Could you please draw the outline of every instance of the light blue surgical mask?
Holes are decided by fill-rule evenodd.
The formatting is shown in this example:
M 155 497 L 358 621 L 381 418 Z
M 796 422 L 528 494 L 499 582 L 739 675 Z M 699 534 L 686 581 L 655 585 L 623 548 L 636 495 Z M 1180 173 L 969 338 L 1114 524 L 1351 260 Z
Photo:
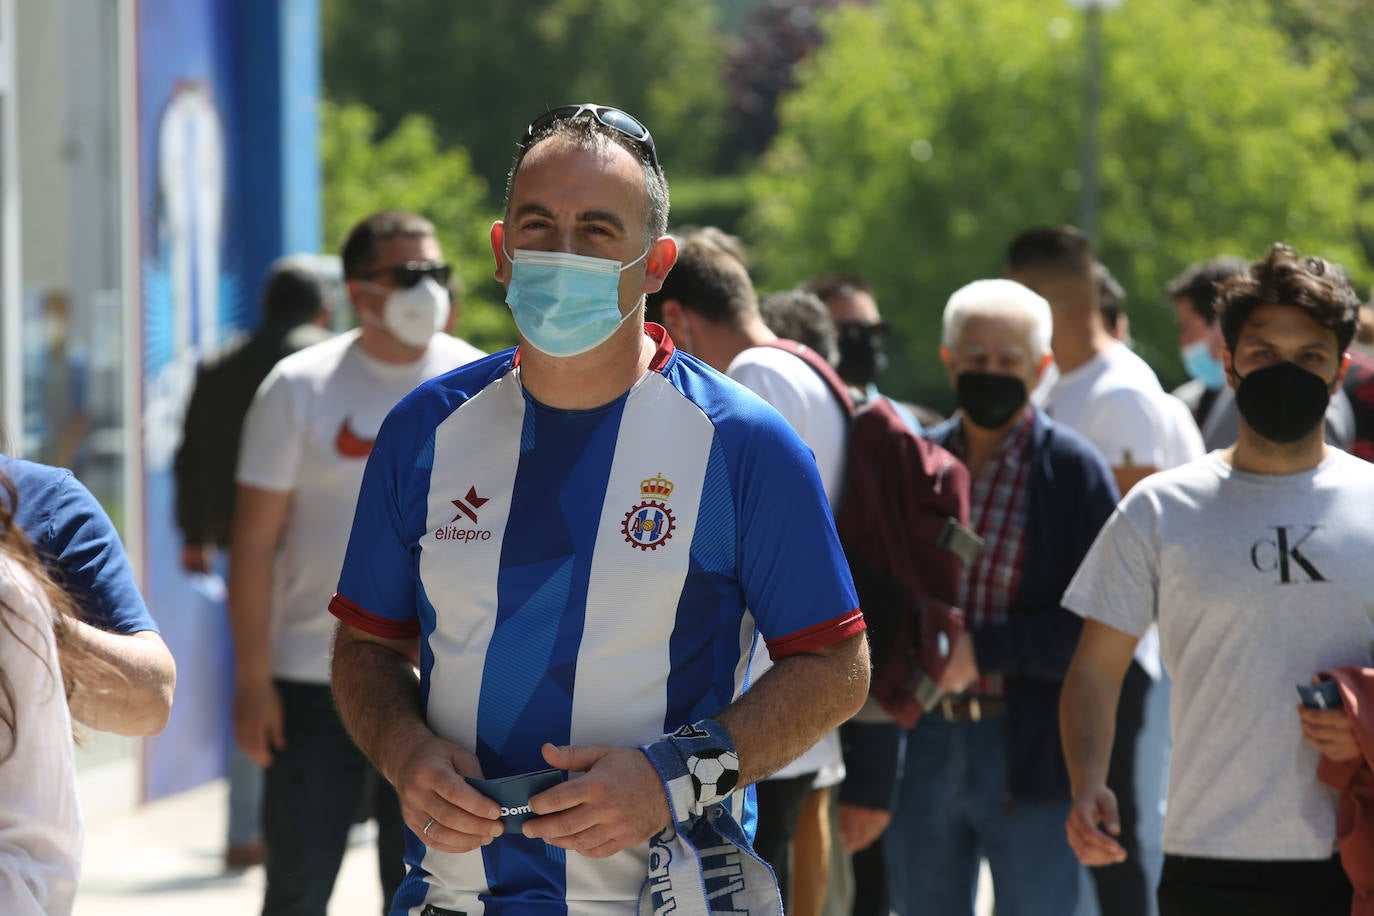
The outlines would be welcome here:
M 1225 372 L 1223 363 L 1212 355 L 1209 347 L 1205 341 L 1195 341 L 1182 347 L 1180 351 L 1185 370 L 1189 376 L 1201 382 L 1208 389 L 1220 389 L 1225 383 Z
M 567 253 L 519 249 L 506 255 L 512 261 L 512 275 L 506 298 L 520 333 L 535 348 L 551 356 L 568 357 L 587 352 L 610 338 L 631 313 L 621 315 L 618 291 L 620 274 L 646 257 L 648 247 L 639 257 L 628 263 Z

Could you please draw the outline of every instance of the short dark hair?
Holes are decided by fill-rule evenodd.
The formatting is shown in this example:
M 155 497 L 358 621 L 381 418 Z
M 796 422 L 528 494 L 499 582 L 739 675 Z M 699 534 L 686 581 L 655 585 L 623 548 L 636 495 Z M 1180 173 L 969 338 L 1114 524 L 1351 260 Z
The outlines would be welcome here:
M 714 227 L 706 227 L 687 234 L 674 234 L 678 249 L 677 260 L 667 275 L 660 290 L 646 296 L 646 319 L 653 321 L 662 321 L 662 303 L 671 299 L 714 323 L 732 325 L 742 316 L 757 311 L 757 300 L 738 239 Z
M 1100 261 L 1095 261 L 1094 273 L 1098 294 L 1099 307 L 1106 327 L 1110 332 L 1116 328 L 1124 311 L 1126 296 L 1125 290 L 1116 279 L 1108 267 Z
M 555 138 L 566 140 L 579 149 L 588 150 L 602 149 L 608 143 L 619 146 L 632 154 L 643 170 L 647 198 L 645 218 L 646 230 L 650 241 L 667 233 L 669 209 L 669 191 L 667 181 L 661 167 L 656 167 L 645 151 L 628 136 L 603 124 L 595 117 L 576 117 L 552 121 L 518 150 L 507 176 L 503 209 L 508 219 L 516 175 L 528 153 L 544 141 Z
M 328 293 L 324 280 L 318 273 L 303 266 L 289 263 L 274 265 L 264 289 L 262 302 L 264 321 L 276 324 L 296 325 L 315 320 L 325 308 Z
M 1223 282 L 1218 291 L 1217 309 L 1226 348 L 1233 352 L 1242 328 L 1252 311 L 1261 305 L 1278 305 L 1299 308 L 1320 326 L 1334 332 L 1341 352 L 1348 347 L 1357 330 L 1360 301 L 1348 277 L 1340 267 L 1316 256 L 1303 257 L 1288 244 L 1274 243 L 1264 258 L 1253 263 L 1246 271 Z
M 429 220 L 413 212 L 398 210 L 388 210 L 375 213 L 363 219 L 353 227 L 343 241 L 341 252 L 342 267 L 345 280 L 365 278 L 368 269 L 377 257 L 378 242 L 397 237 L 436 238 L 435 228 Z
M 838 361 L 837 330 L 823 299 L 811 292 L 798 288 L 770 293 L 760 298 L 758 308 L 765 325 L 778 336 L 801 343 L 814 350 L 833 365 Z
M 1010 272 L 1028 268 L 1044 268 L 1060 273 L 1067 273 L 1091 279 L 1096 263 L 1091 243 L 1077 228 L 1067 225 L 1037 227 L 1024 231 L 1011 242 L 1007 250 L 1007 267 Z
M 1166 293 L 1170 299 L 1175 301 L 1186 299 L 1198 315 L 1210 326 L 1217 321 L 1217 307 L 1218 289 L 1221 283 L 1248 270 L 1249 266 L 1244 259 L 1233 256 L 1221 256 L 1192 264 L 1166 285 Z
M 834 299 L 849 297 L 861 293 L 872 295 L 872 289 L 868 282 L 858 274 L 846 273 L 833 273 L 816 276 L 799 284 L 798 289 L 813 294 L 827 305 Z

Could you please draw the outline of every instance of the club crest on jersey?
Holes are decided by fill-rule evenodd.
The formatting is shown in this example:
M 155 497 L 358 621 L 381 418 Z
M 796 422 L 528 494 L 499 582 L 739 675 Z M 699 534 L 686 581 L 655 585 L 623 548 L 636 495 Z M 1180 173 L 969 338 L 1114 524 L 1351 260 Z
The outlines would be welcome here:
M 675 485 L 660 474 L 654 477 L 642 480 L 640 486 L 642 501 L 625 514 L 622 530 L 627 543 L 642 550 L 655 550 L 672 537 L 676 519 L 666 505 Z

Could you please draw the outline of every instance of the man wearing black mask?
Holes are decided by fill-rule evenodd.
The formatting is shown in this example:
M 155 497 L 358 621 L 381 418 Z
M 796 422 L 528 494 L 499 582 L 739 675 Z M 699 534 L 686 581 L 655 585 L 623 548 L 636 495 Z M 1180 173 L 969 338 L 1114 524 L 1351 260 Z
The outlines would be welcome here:
M 894 908 L 901 912 L 969 913 L 980 858 L 988 858 L 998 901 L 1015 900 L 1016 912 L 1060 916 L 1075 910 L 1080 870 L 1061 832 L 1070 803 L 1068 779 L 1058 739 L 1057 697 L 1082 625 L 1058 600 L 1119 496 L 1110 468 L 1086 439 L 1030 404 L 1027 396 L 1051 361 L 1052 314 L 1045 299 L 1016 281 L 980 280 L 957 291 L 944 309 L 942 354 L 958 397 L 959 413 L 926 434 L 962 459 L 971 470 L 970 523 L 985 542 L 978 559 L 966 569 L 959 602 L 969 628 L 955 643 L 941 686 L 946 697 L 908 733 L 905 768 L 887 840 Z
M 1060 714 L 1075 803 L 1065 826 L 1076 854 L 1088 866 L 1122 860 L 1117 800 L 1106 784 L 1117 696 L 1138 638 L 1157 621 L 1164 662 L 1173 680 L 1171 719 L 1174 744 L 1163 838 L 1164 862 L 1158 893 L 1161 916 L 1241 912 L 1255 916 L 1317 916 L 1350 913 L 1351 888 L 1333 851 L 1337 827 L 1336 795 L 1318 783 L 1318 763 L 1359 758 L 1349 720 L 1341 709 L 1295 709 L 1294 683 L 1305 685 L 1324 669 L 1371 662 L 1374 534 L 1368 508 L 1374 500 L 1374 467 L 1323 442 L 1323 414 L 1346 374 L 1360 302 L 1340 268 L 1276 244 L 1265 258 L 1220 286 L 1217 305 L 1224 344 L 1222 366 L 1241 418 L 1235 444 L 1137 484 L 1113 514 L 1064 597 L 1064 604 L 1087 619 L 1064 687 Z
M 864 279 L 856 275 L 833 274 L 819 276 L 801 284 L 799 288 L 820 298 L 825 304 L 835 324 L 839 357 L 835 370 L 849 386 L 856 402 L 861 404 L 881 395 L 875 381 L 887 366 L 887 357 L 884 351 L 887 329 L 870 288 Z M 912 429 L 919 432 L 922 425 L 938 422 L 941 418 L 939 414 L 924 407 L 892 401 L 894 407 Z

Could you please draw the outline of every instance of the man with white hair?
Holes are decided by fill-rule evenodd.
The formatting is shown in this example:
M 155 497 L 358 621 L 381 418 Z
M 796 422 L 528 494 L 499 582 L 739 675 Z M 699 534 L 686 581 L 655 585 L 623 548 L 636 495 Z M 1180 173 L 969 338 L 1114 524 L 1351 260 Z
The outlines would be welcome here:
M 980 857 L 989 860 L 999 912 L 1061 915 L 1075 908 L 1080 872 L 1061 827 L 1070 805 L 1069 783 L 1058 737 L 1057 698 L 1082 625 L 1060 602 L 1060 596 L 1119 497 L 1116 483 L 1102 456 L 1081 435 L 1052 421 L 1028 399 L 1051 359 L 1052 314 L 1045 299 L 1019 283 L 1001 279 L 972 282 L 952 295 L 944 311 L 941 353 L 957 395 L 958 413 L 926 434 L 967 463 L 972 475 L 970 522 L 985 543 L 979 558 L 966 568 L 959 601 L 967 624 L 940 685 L 946 697 L 908 733 L 906 765 L 887 842 L 894 907 L 899 912 L 972 913 Z

